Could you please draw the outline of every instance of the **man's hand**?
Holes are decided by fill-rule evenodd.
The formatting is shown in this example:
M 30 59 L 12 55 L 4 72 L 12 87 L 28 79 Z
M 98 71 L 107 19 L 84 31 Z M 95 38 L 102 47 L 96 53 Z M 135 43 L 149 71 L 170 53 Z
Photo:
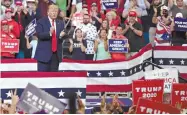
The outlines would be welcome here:
M 25 39 L 28 40 L 30 38 L 26 35 L 25 34 Z
M 12 104 L 12 105 L 16 105 L 18 103 L 19 99 L 18 95 L 17 94 L 17 89 L 15 89 L 14 94 L 12 90 L 11 91 Z
M 10 32 L 13 28 L 13 26 L 11 24 L 9 27 Z
M 55 27 L 51 26 L 53 27 L 50 27 L 50 34 L 52 35 L 55 30 Z
M 128 113 L 129 114 L 135 114 L 136 110 L 136 105 L 134 105 L 130 107 Z
M 60 36 L 63 37 L 64 37 L 66 33 L 63 31 L 61 31 Z
M 70 44 L 73 44 L 73 40 L 71 39 L 69 39 Z

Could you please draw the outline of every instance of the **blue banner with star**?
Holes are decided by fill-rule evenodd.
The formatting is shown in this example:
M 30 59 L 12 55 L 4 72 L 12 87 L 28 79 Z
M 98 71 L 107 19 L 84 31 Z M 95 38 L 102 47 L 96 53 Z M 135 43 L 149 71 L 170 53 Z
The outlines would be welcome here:
M 128 40 L 127 39 L 125 40 L 119 40 L 113 39 L 109 39 L 108 42 L 108 46 L 109 52 L 118 53 L 128 53 Z
M 102 0 L 102 8 L 103 10 L 110 9 L 114 9 L 118 8 L 118 0 Z
M 187 19 L 181 18 L 176 18 L 174 19 L 175 27 L 175 31 L 185 31 L 186 33 L 187 29 Z

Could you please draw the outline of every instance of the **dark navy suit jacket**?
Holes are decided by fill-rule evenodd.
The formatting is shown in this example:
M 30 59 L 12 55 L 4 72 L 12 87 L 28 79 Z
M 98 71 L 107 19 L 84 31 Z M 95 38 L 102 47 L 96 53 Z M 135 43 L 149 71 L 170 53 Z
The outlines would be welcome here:
M 43 18 L 39 20 L 38 20 L 37 24 L 36 29 L 38 40 L 38 44 L 36 49 L 35 58 L 37 61 L 44 62 L 49 62 L 51 59 L 53 53 L 52 50 L 52 36 L 50 36 L 50 29 L 51 25 L 50 21 L 48 17 L 45 17 Z M 63 40 L 64 39 L 60 38 L 60 32 L 63 31 L 64 27 L 64 23 L 60 20 L 56 19 L 56 31 L 57 47 L 57 53 L 60 63 L 62 60 L 62 44 Z

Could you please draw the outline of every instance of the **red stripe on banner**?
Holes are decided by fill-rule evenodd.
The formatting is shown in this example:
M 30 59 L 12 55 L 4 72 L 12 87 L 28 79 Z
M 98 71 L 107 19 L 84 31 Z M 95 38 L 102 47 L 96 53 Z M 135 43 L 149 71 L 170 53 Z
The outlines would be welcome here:
M 97 61 L 81 60 L 77 60 L 65 59 L 61 60 L 64 62 L 73 63 L 91 64 L 106 63 L 120 62 L 129 61 L 134 59 L 142 55 L 147 51 L 151 50 L 152 48 L 151 44 L 148 44 L 148 45 L 141 49 L 140 52 L 139 52 L 135 55 L 130 58 L 131 59 L 125 60 L 114 60 L 110 59 L 110 60 Z M 37 61 L 33 59 L 5 59 L 1 60 L 1 63 L 36 63 Z
M 187 46 L 157 46 L 153 49 L 156 50 L 166 50 L 179 51 L 187 51 Z
M 87 72 L 1 72 L 1 78 L 44 78 L 51 77 L 49 78 L 62 77 L 67 77 L 65 78 L 70 77 L 87 77 Z
M 132 84 L 128 84 L 130 85 L 87 85 L 86 92 L 127 92 L 132 91 Z
M 122 85 L 87 85 L 86 92 L 128 92 L 132 91 L 132 84 L 124 85 L 126 84 Z M 144 80 L 144 77 L 140 78 L 142 79 L 138 79 L 140 80 Z

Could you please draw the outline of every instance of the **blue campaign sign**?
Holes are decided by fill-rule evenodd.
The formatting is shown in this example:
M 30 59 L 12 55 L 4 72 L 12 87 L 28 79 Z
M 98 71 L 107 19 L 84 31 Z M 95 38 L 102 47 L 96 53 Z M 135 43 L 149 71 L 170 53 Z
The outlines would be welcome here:
M 102 0 L 102 7 L 104 10 L 109 9 L 114 9 L 118 8 L 118 0 Z
M 29 83 L 22 94 L 19 101 L 17 105 L 17 109 L 18 108 L 23 111 L 27 113 L 31 114 L 42 111 L 43 109 L 45 113 L 52 114 L 60 114 L 65 110 L 66 104 L 63 104 L 56 98 L 44 91 Z
M 36 19 L 35 19 L 31 21 L 25 29 L 25 31 L 26 35 L 30 37 L 36 33 L 35 27 L 37 26 Z
M 109 52 L 122 53 L 128 53 L 128 46 L 127 48 L 128 40 L 127 39 L 123 40 L 109 39 L 108 44 L 109 49 L 108 47 L 109 51 Z
M 181 18 L 176 18 L 174 19 L 175 27 L 175 31 L 187 31 L 187 19 Z

